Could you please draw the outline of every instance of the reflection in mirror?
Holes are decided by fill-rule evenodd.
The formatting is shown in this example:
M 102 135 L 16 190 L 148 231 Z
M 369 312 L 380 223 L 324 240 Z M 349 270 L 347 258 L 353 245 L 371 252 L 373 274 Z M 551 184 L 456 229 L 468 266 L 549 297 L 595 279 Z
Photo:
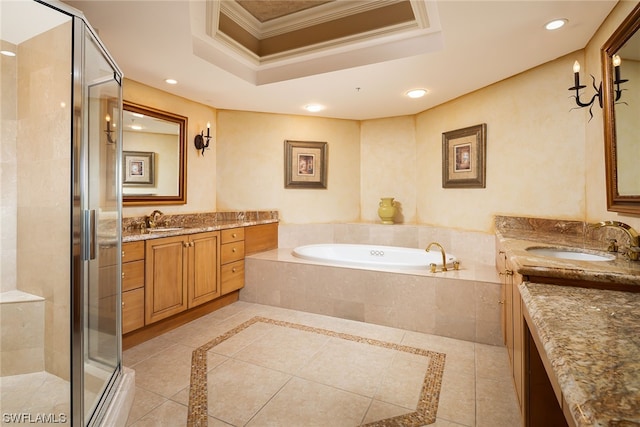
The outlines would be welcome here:
M 604 110 L 605 146 L 607 181 L 607 208 L 611 211 L 640 214 L 640 168 L 637 163 L 640 158 L 640 98 L 640 26 L 640 4 L 634 9 L 602 48 L 602 61 L 604 81 Z M 625 80 L 623 87 L 618 83 Z
M 122 126 L 123 144 L 123 202 L 124 206 L 167 204 L 186 204 L 186 139 L 187 117 L 142 106 L 124 101 L 123 106 L 123 122 Z

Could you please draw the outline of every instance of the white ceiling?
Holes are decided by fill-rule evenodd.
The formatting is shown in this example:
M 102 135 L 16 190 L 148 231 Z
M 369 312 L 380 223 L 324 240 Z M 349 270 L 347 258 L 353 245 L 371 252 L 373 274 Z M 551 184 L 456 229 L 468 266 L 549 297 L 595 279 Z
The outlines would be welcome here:
M 417 113 L 585 47 L 592 36 L 614 6 L 616 1 L 573 0 L 567 1 L 485 1 L 481 0 L 465 1 L 444 0 L 427 3 L 439 20 L 443 45 L 442 49 L 403 58 L 257 86 L 194 54 L 194 23 L 203 19 L 204 1 L 137 0 L 133 1 L 75 0 L 65 2 L 83 12 L 127 78 L 216 108 L 291 114 L 312 115 L 302 108 L 309 103 L 320 103 L 327 108 L 316 115 L 329 117 L 360 120 Z M 551 32 L 544 29 L 544 23 L 556 18 L 565 18 L 570 21 L 564 28 Z M 429 94 L 420 100 L 410 99 L 403 95 L 409 89 L 419 87 L 429 89 Z M 558 86 L 568 88 L 572 83 L 572 71 L 567 69 L 567 82 Z M 179 85 L 169 86 L 163 80 L 170 77 L 179 81 Z

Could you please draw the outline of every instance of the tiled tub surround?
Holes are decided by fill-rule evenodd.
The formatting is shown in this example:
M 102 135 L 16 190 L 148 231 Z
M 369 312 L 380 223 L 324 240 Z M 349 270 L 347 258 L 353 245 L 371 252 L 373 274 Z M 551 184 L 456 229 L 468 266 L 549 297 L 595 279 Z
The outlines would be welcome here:
M 496 217 L 496 236 L 498 245 L 506 252 L 518 273 L 525 276 L 596 282 L 601 284 L 603 288 L 619 285 L 632 288 L 637 286 L 640 292 L 640 261 L 629 261 L 625 256 L 618 254 L 615 260 L 599 262 L 568 260 L 535 255 L 527 251 L 528 247 L 537 246 L 566 247 L 597 252 L 605 252 L 610 238 L 616 238 L 620 246 L 628 246 L 628 238 L 625 233 L 614 228 L 593 229 L 585 222 L 513 217 Z
M 245 259 L 246 272 L 244 289 L 240 292 L 240 300 L 293 309 L 488 344 L 502 345 L 501 316 L 501 286 L 493 262 L 495 253 L 493 236 L 480 233 L 469 233 L 423 226 L 360 224 L 281 225 L 279 235 L 279 249 L 250 256 Z M 461 269 L 457 271 L 430 273 L 428 268 L 412 270 L 406 269 L 395 271 L 315 263 L 291 256 L 292 248 L 298 245 L 316 243 L 367 243 L 411 247 L 425 247 L 432 241 L 438 241 L 461 261 Z
M 519 286 L 530 328 L 537 338 L 538 350 L 550 363 L 553 375 L 561 388 L 563 400 L 566 405 L 576 426 L 587 426 L 640 425 L 640 327 L 640 294 L 636 293 L 528 283 L 524 283 Z

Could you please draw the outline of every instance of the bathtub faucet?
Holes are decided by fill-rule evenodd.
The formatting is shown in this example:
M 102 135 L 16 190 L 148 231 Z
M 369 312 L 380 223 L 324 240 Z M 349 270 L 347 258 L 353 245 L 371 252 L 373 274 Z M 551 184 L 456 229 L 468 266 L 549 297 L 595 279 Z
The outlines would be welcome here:
M 596 229 L 604 227 L 612 227 L 621 230 L 627 234 L 630 240 L 630 246 L 627 255 L 631 261 L 632 260 L 636 261 L 639 259 L 640 251 L 640 238 L 638 234 L 632 227 L 627 224 L 617 221 L 601 221 L 601 222 L 589 225 L 590 228 Z M 617 245 L 613 245 L 609 247 L 615 250 L 612 251 L 617 251 Z
M 145 221 L 148 228 L 155 228 L 157 225 L 157 221 L 159 216 L 163 215 L 163 213 L 162 212 L 158 210 L 154 210 L 150 215 L 146 217 Z
M 442 267 L 442 271 L 445 272 L 447 271 L 446 262 L 446 255 L 443 246 L 436 242 L 431 242 L 426 249 L 426 252 L 430 252 L 430 250 L 432 246 L 436 246 L 440 249 L 442 256 L 442 261 L 443 265 Z M 432 268 L 432 272 L 436 272 L 434 270 L 436 269 Z

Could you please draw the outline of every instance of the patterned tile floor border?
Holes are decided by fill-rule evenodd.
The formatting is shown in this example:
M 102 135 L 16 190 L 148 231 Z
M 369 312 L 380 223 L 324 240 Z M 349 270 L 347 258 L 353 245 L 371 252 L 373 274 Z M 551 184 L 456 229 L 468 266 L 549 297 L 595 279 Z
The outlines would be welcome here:
M 416 411 L 398 416 L 377 421 L 363 425 L 367 427 L 410 426 L 421 426 L 435 423 L 445 361 L 445 354 L 427 350 L 358 336 L 299 324 L 256 316 L 232 329 L 193 351 L 192 356 L 189 399 L 188 418 L 187 423 L 188 427 L 204 427 L 208 425 L 207 352 L 217 345 L 230 338 L 254 324 L 261 322 L 323 335 L 389 349 L 428 357 L 429 363 L 424 379 Z

